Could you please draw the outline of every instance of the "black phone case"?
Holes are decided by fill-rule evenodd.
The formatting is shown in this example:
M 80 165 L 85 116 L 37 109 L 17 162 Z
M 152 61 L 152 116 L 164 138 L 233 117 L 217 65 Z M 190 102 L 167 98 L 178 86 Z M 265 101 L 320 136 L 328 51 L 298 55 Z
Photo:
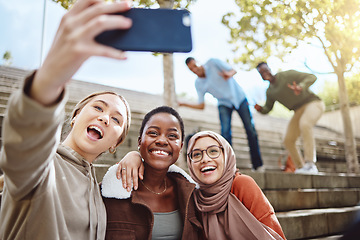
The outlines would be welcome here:
M 139 51 L 162 52 L 190 52 L 192 49 L 190 14 L 187 10 L 163 9 L 133 8 L 128 11 L 120 14 L 132 19 L 133 23 L 132 28 L 125 30 L 116 30 L 106 31 L 97 36 L 95 40 L 100 43 L 119 49 L 126 51 Z

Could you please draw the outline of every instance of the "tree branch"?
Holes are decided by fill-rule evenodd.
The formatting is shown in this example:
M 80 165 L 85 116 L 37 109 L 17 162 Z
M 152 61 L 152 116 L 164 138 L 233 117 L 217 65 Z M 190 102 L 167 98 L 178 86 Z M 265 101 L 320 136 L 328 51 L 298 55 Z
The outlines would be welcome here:
M 318 72 L 313 70 L 309 67 L 307 63 L 307 59 L 305 57 L 304 66 L 308 69 L 314 74 L 333 74 L 336 72 Z

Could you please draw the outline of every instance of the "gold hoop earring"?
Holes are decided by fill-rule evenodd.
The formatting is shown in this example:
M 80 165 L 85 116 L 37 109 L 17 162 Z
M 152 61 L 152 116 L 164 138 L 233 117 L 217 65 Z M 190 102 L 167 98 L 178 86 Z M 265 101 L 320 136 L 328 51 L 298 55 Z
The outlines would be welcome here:
M 109 153 L 114 154 L 116 151 L 116 147 L 110 147 L 109 149 Z
M 71 128 L 72 128 L 75 122 L 75 119 L 73 119 L 70 124 Z

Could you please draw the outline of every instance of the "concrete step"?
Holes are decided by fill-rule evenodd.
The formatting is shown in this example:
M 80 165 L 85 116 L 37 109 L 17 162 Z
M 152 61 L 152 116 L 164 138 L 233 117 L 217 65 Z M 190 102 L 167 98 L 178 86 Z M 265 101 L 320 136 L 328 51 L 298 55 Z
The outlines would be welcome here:
M 310 209 L 336 207 L 347 207 L 357 205 L 360 201 L 360 188 L 336 188 L 334 189 L 317 189 L 277 190 L 265 190 L 264 193 L 271 203 L 274 208 L 276 212 L 285 211 L 295 210 L 302 209 Z
M 315 238 L 307 238 L 305 239 L 314 240 L 340 240 L 343 235 L 335 234 L 337 235 L 323 236 Z
M 276 192 L 282 195 L 288 194 L 288 197 L 298 195 L 303 196 L 301 197 L 319 195 L 320 197 L 328 195 L 337 194 L 347 195 L 353 192 L 347 201 L 352 202 L 356 201 L 355 197 L 358 195 L 360 202 L 360 196 L 359 192 L 360 186 L 360 175 L 340 173 L 321 173 L 314 175 L 287 173 L 279 171 L 267 171 L 264 173 L 254 172 L 248 169 L 240 169 L 241 173 L 251 176 L 256 181 L 260 188 L 272 198 Z M 110 166 L 118 161 L 120 161 L 122 157 L 122 153 L 116 152 L 115 156 L 110 154 L 105 154 L 107 161 L 97 160 L 96 163 L 101 164 L 105 164 L 106 166 Z M 326 202 L 318 202 L 318 207 L 326 207 L 328 203 Z M 335 199 L 330 200 L 336 202 L 342 201 Z M 129 151 L 124 151 L 124 155 Z M 98 179 L 102 179 L 101 175 Z M 314 192 L 315 188 L 318 192 Z M 273 198 L 279 198 L 278 196 Z
M 345 159 L 344 159 L 340 161 L 325 159 L 323 160 L 319 160 L 317 163 L 318 169 L 321 169 L 321 171 L 331 173 L 342 173 L 347 172 L 347 165 Z
M 263 173 L 253 172 L 250 170 L 243 169 L 241 172 L 250 176 L 253 177 L 262 190 L 276 190 L 317 189 L 323 189 L 346 188 L 360 188 L 360 175 L 353 174 L 339 173 L 321 173 L 314 175 L 299 174 L 279 172 L 270 171 Z
M 353 176 L 337 174 L 326 174 L 318 176 L 314 175 L 302 175 L 272 172 L 258 173 L 245 170 L 243 172 L 249 173 L 258 183 L 273 206 L 280 223 L 287 239 L 333 239 L 343 232 L 352 222 L 356 213 L 360 211 L 360 206 L 356 206 L 360 201 L 360 176 Z M 106 172 L 110 164 L 95 164 L 98 181 L 101 181 L 102 177 Z M 285 182 L 295 183 L 296 187 L 290 186 Z M 304 187 L 310 186 L 317 187 L 308 189 Z M 296 182 L 304 182 L 304 184 L 299 184 Z
M 360 211 L 360 206 L 356 206 L 360 201 L 360 176 L 351 174 L 342 174 L 322 173 L 315 175 L 310 175 L 275 172 L 258 173 L 247 170 L 241 170 L 242 173 L 252 176 L 261 188 L 273 206 L 283 229 L 287 239 L 309 239 L 322 236 L 330 236 L 344 232 L 347 226 L 351 224 L 356 213 Z
M 300 210 L 285 212 L 276 213 L 279 221 L 288 240 L 289 239 L 307 239 L 316 237 L 334 235 L 342 232 L 346 229 L 348 225 L 352 223 L 356 214 L 360 212 L 360 206 L 352 206 L 354 207 L 334 208 L 318 209 Z

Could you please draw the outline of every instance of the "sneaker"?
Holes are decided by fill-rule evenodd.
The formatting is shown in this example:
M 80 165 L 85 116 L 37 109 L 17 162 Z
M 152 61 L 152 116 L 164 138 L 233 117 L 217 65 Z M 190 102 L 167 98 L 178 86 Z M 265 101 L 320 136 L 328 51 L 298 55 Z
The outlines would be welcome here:
M 265 172 L 265 166 L 264 165 L 257 167 L 258 168 L 251 170 L 254 172 L 258 172 L 262 173 Z
M 295 170 L 295 173 L 298 174 L 317 174 L 318 172 L 318 170 L 315 164 L 316 163 L 310 162 L 306 162 L 303 167 Z

